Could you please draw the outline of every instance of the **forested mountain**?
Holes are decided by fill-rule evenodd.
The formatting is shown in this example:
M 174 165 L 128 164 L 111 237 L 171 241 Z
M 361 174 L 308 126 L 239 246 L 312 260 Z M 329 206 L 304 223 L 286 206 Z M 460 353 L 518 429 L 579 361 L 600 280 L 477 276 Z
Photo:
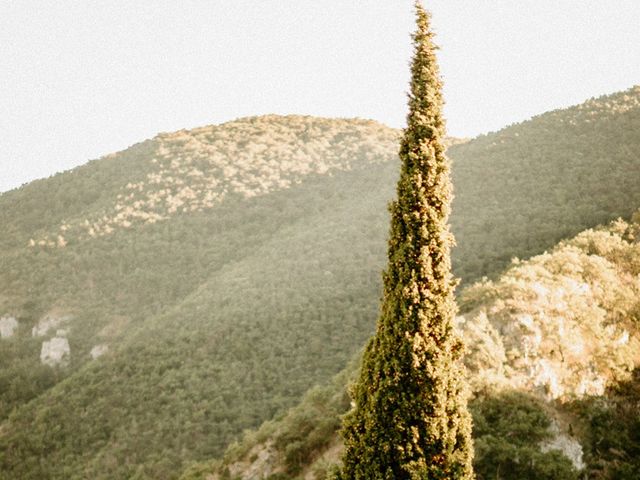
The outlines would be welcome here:
M 640 385 L 637 367 L 640 356 L 640 210 L 632 222 L 616 221 L 607 227 L 585 231 L 569 241 L 562 242 L 550 252 L 514 264 L 495 281 L 483 280 L 462 291 L 457 328 L 467 345 L 465 360 L 474 395 L 470 406 L 474 417 L 475 469 L 478 479 L 530 480 L 547 479 L 559 480 L 578 479 L 582 469 L 589 478 L 635 479 L 640 471 L 637 437 Z M 352 408 L 347 387 L 353 380 L 358 366 L 357 359 L 330 382 L 307 393 L 301 403 L 278 420 L 265 423 L 259 430 L 245 434 L 243 440 L 229 447 L 222 460 L 194 466 L 183 475 L 183 480 L 211 478 L 256 479 L 324 479 L 331 465 L 338 461 L 342 442 L 338 435 L 341 416 Z
M 397 175 L 397 131 L 369 121 L 269 116 L 243 119 L 221 125 L 164 134 L 78 168 L 0 195 L 0 478 L 176 478 L 188 463 L 217 457 L 243 429 L 252 428 L 295 405 L 310 387 L 326 382 L 354 356 L 370 334 L 376 318 L 388 222 L 386 204 L 391 199 Z M 621 216 L 628 217 L 639 203 L 640 147 L 640 87 L 631 90 L 544 115 L 502 131 L 450 147 L 455 193 L 452 224 L 459 245 L 454 251 L 454 268 L 466 285 L 484 275 L 494 276 L 513 258 L 542 253 L 560 239 Z
M 454 262 L 458 275 L 466 281 L 481 275 L 490 275 L 508 265 L 513 256 L 526 258 L 539 253 L 557 242 L 598 224 L 606 223 L 616 216 L 628 217 L 639 204 L 640 196 L 635 187 L 640 176 L 640 138 L 637 131 L 640 126 L 640 85 L 624 92 L 591 100 L 571 108 L 553 111 L 451 148 L 449 154 L 453 161 L 453 178 L 455 193 L 451 222 L 458 239 L 458 247 L 454 254 Z

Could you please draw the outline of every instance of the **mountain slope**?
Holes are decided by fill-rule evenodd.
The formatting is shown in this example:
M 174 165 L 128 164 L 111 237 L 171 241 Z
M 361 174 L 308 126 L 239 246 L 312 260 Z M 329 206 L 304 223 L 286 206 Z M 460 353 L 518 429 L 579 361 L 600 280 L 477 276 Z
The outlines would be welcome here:
M 448 152 L 453 161 L 452 173 L 456 197 L 453 204 L 452 227 L 459 241 L 454 260 L 455 271 L 465 280 L 492 274 L 508 265 L 513 256 L 527 258 L 543 251 L 563 239 L 620 216 L 628 218 L 640 202 L 640 194 L 635 186 L 640 178 L 640 143 L 638 133 L 640 126 L 640 85 L 626 91 L 590 100 L 575 107 L 545 113 L 530 120 L 452 147 Z
M 169 213 L 170 206 L 165 205 L 165 212 L 172 218 L 136 226 L 112 225 L 110 235 L 85 235 L 85 224 L 93 225 L 117 209 L 119 195 L 129 190 L 122 172 L 131 167 L 133 177 L 146 178 L 155 176 L 154 152 L 171 147 L 174 142 L 158 138 L 107 159 L 92 163 L 66 174 L 0 196 L 3 232 L 1 312 L 19 318 L 25 352 L 20 357 L 16 368 L 37 367 L 40 341 L 28 339 L 28 331 L 47 316 L 75 318 L 69 333 L 74 352 L 71 356 L 71 368 L 86 361 L 88 352 L 94 342 L 109 342 L 113 336 L 127 335 L 127 329 L 144 319 L 172 307 L 227 262 L 247 254 L 255 244 L 265 242 L 278 229 L 313 210 L 312 195 L 301 201 L 278 197 L 249 205 L 243 195 L 227 193 L 231 200 L 216 205 L 215 212 Z M 343 154 L 349 161 L 361 160 L 359 149 L 366 154 L 370 140 L 374 150 L 381 144 L 393 148 L 394 132 L 371 122 L 320 120 L 298 117 L 261 120 L 240 122 L 242 136 L 235 140 L 242 144 L 253 129 L 260 132 L 272 124 L 275 132 L 282 128 L 295 139 L 306 137 L 314 126 L 324 127 L 322 140 L 338 136 L 363 139 L 343 145 L 323 145 L 315 151 L 307 151 L 306 165 L 323 165 Z M 45 245 L 28 246 L 31 238 L 57 238 L 64 235 L 64 248 L 45 240 Z M 179 164 L 175 173 L 172 199 L 185 189 L 184 178 L 178 178 Z M 388 156 L 380 155 L 372 162 L 389 161 L 394 155 L 391 149 Z M 295 141 L 283 147 L 285 153 L 295 153 Z M 68 218 L 61 217 L 66 204 L 73 204 Z M 234 179 L 222 177 L 218 182 L 223 185 L 232 183 Z M 211 158 L 214 174 L 221 161 Z M 227 136 L 226 127 L 210 127 L 213 132 L 220 130 Z M 235 151 L 236 145 L 228 139 L 230 153 Z M 378 130 L 388 137 L 383 141 L 377 135 Z M 93 190 L 99 191 L 99 200 L 94 201 Z M 335 186 L 329 186 L 327 195 L 331 195 Z M 81 212 L 76 212 L 78 204 L 85 207 Z M 96 182 L 101 182 L 102 188 L 96 189 Z
M 75 478 L 137 475 L 141 478 L 175 478 L 184 465 L 218 455 L 241 432 L 294 405 L 310 386 L 327 381 L 363 343 L 375 324 L 388 221 L 385 207 L 396 181 L 397 132 L 370 121 L 267 116 L 158 136 L 122 152 L 0 196 L 0 325 L 12 334 L 0 338 L 0 478 Z M 451 148 L 456 196 L 452 220 L 459 246 L 454 254 L 456 270 L 467 284 L 482 274 L 495 274 L 511 257 L 543 252 L 561 236 L 631 212 L 629 204 L 640 203 L 640 191 L 620 178 L 635 175 L 640 157 L 640 138 L 627 132 L 637 130 L 639 88 L 548 115 Z M 570 187 L 572 205 L 554 201 L 558 177 L 568 182 L 577 172 L 595 179 L 581 198 Z M 606 142 L 612 145 L 612 163 L 589 156 L 595 140 L 579 132 L 593 127 L 607 131 Z M 524 139 L 530 146 L 542 125 L 560 132 L 540 159 L 538 150 L 513 146 Z M 549 172 L 530 189 L 531 178 L 519 174 L 535 162 Z M 596 202 L 601 216 L 588 209 Z M 518 177 L 515 183 L 495 180 Z
M 40 475 L 98 475 L 105 471 L 131 476 L 141 463 L 157 466 L 142 471 L 153 478 L 180 467 L 182 449 L 187 445 L 190 455 L 209 455 L 220 451 L 241 429 L 252 427 L 295 402 L 311 385 L 334 374 L 366 337 L 377 306 L 366 299 L 377 294 L 378 266 L 370 259 L 383 256 L 374 239 L 365 239 L 362 222 L 348 221 L 356 210 L 370 206 L 370 195 L 361 195 L 359 204 L 343 204 L 338 194 L 330 201 L 331 190 L 319 179 L 316 194 L 325 199 L 317 214 L 312 200 L 313 182 L 305 189 L 288 190 L 290 204 L 302 206 L 297 216 L 289 209 L 273 236 L 254 243 L 242 258 L 229 258 L 217 271 L 164 313 L 139 321 L 113 351 L 56 386 L 47 396 L 18 412 L 11 421 L 19 438 L 13 438 L 12 444 L 39 448 L 51 461 Z M 104 441 L 116 452 L 115 443 L 136 453 L 131 465 L 120 464 L 116 470 L 104 464 L 110 457 L 88 459 Z M 255 199 L 243 204 L 244 220 L 255 218 L 249 226 L 244 221 L 238 235 L 261 229 L 263 205 Z M 64 439 L 79 436 L 85 439 L 79 451 L 70 451 Z M 208 418 L 201 442 L 193 415 Z M 119 426 L 137 424 L 146 435 L 142 445 L 139 436 Z M 80 456 L 75 473 L 63 459 L 68 454 Z M 350 272 L 365 265 L 370 271 L 358 279 L 351 278 Z M 90 422 L 78 424 L 75 406 L 83 409 Z M 50 438 L 50 426 L 61 424 L 61 438 Z M 34 470 L 24 461 L 15 474 L 26 475 Z M 22 449 L 9 453 L 16 460 L 27 456 Z M 233 244 L 233 239 L 213 235 L 212 240 Z M 310 255 L 310 245 L 324 254 Z M 379 206 L 381 221 L 384 216 L 384 201 Z M 160 387 L 164 395 L 148 395 Z M 296 199 L 295 193 L 304 193 L 304 202 Z M 345 184 L 358 185 L 346 175 Z M 192 231 L 188 222 L 180 231 Z M 184 242 L 180 248 L 188 250 L 191 244 Z M 90 402 L 98 396 L 102 402 Z
M 495 281 L 481 281 L 467 288 L 461 295 L 458 328 L 467 345 L 465 360 L 474 395 L 471 405 L 474 418 L 475 468 L 478 478 L 531 479 L 578 479 L 576 469 L 587 469 L 590 475 L 605 469 L 608 475 L 599 478 L 634 478 L 628 475 L 638 464 L 638 456 L 630 456 L 623 460 L 603 446 L 603 442 L 614 443 L 617 432 L 626 430 L 625 418 L 635 422 L 633 416 L 637 409 L 623 402 L 628 398 L 637 398 L 637 373 L 631 374 L 640 361 L 640 210 L 631 223 L 618 221 L 605 228 L 586 231 L 560 244 L 551 252 L 515 264 Z M 246 434 L 242 442 L 231 446 L 221 461 L 195 466 L 186 472 L 182 479 L 216 478 L 263 479 L 275 475 L 283 479 L 323 479 L 330 464 L 339 460 L 340 441 L 337 435 L 341 417 L 350 407 L 347 384 L 354 380 L 358 362 L 351 362 L 350 366 L 327 385 L 308 392 L 300 403 L 279 420 L 265 423 L 258 431 Z M 605 422 L 619 426 L 615 432 L 607 432 Z M 619 451 L 634 448 L 617 442 Z

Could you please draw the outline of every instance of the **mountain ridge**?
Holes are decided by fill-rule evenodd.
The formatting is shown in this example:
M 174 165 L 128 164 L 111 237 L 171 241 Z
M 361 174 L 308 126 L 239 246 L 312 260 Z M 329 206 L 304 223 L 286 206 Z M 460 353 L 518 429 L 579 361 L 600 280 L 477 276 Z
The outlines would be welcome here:
M 150 139 L 109 158 L 0 196 L 0 285 L 0 318 L 13 317 L 18 325 L 10 337 L 0 339 L 0 477 L 100 478 L 108 474 L 146 478 L 175 478 L 190 462 L 218 456 L 245 428 L 252 428 L 293 406 L 307 389 L 337 373 L 371 333 L 376 317 L 388 217 L 385 209 L 397 177 L 395 131 L 374 123 L 277 116 L 279 124 L 269 140 L 269 120 L 235 125 L 257 135 L 239 137 L 229 131 L 213 133 L 208 147 L 188 150 L 190 135 L 179 134 L 164 167 L 152 162 L 157 149 Z M 630 214 L 633 205 L 640 205 L 635 172 L 640 168 L 639 107 L 604 115 L 598 112 L 618 96 L 628 96 L 625 105 L 640 104 L 640 87 L 583 106 L 577 118 L 573 109 L 520 124 L 516 129 L 450 147 L 456 196 L 452 222 L 459 246 L 454 252 L 455 271 L 467 285 L 485 275 L 495 277 L 514 256 L 527 258 L 584 229 Z M 237 171 L 227 178 L 215 172 L 238 157 L 249 171 L 244 187 L 273 164 L 293 162 L 286 174 L 268 174 L 268 189 L 279 181 L 291 182 L 262 195 L 244 196 L 241 190 L 226 194 L 225 200 L 199 212 L 187 201 L 166 220 L 119 225 L 110 234 L 89 236 L 83 220 L 110 222 L 116 215 L 117 196 L 134 194 L 127 207 L 167 188 L 175 198 L 192 170 L 185 168 L 187 156 L 207 177 L 231 184 Z M 62 355 L 68 365 L 48 366 L 39 361 L 44 341 L 66 338 L 71 352 Z M 30 333 L 42 320 L 72 316 L 41 338 Z M 594 142 L 614 145 L 611 157 L 589 156 Z M 179 174 L 163 173 L 160 180 L 172 177 L 171 185 L 154 183 L 159 170 L 170 168 L 174 159 Z M 64 232 L 65 247 L 56 245 L 61 224 L 72 219 L 76 228 Z M 554 131 L 548 146 L 537 148 L 541 131 Z M 207 153 L 216 143 L 222 164 L 211 163 Z M 171 205 L 163 200 L 148 211 L 164 215 Z M 48 233 L 54 246 L 28 246 Z M 313 124 L 315 143 L 305 141 L 306 124 Z M 318 171 L 321 165 L 350 165 L 350 169 Z M 565 183 L 573 177 L 583 179 L 578 189 Z M 302 142 L 308 147 L 302 159 L 295 157 Z M 589 120 L 566 128 L 571 118 Z M 93 359 L 94 347 L 103 355 Z M 161 385 L 159 395 L 148 394 Z

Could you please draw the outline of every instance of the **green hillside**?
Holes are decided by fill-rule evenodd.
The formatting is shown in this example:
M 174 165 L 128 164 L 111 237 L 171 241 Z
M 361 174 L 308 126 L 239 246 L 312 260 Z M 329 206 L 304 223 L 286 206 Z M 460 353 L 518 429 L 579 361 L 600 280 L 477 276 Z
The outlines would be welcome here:
M 640 359 L 640 210 L 631 222 L 616 221 L 606 228 L 585 231 L 569 241 L 562 242 L 552 251 L 515 264 L 494 281 L 481 281 L 462 291 L 458 327 L 467 345 L 465 363 L 474 394 L 470 406 L 474 417 L 475 469 L 478 479 L 531 480 L 545 479 L 564 480 L 581 478 L 577 471 L 584 470 L 589 478 L 634 479 L 640 465 L 637 444 L 637 410 L 640 386 L 637 366 Z M 340 457 L 341 443 L 338 433 L 341 416 L 351 408 L 346 385 L 355 380 L 358 362 L 354 361 L 328 384 L 309 391 L 300 403 L 278 420 L 266 422 L 258 431 L 247 433 L 241 441 L 230 446 L 222 459 L 194 466 L 184 473 L 182 480 L 212 478 L 251 479 L 324 479 L 327 472 Z
M 0 340 L 0 478 L 174 478 L 191 462 L 216 457 L 246 428 L 253 428 L 294 405 L 311 386 L 323 383 L 340 371 L 370 335 L 376 318 L 388 220 L 386 209 L 397 176 L 397 131 L 369 121 L 266 116 L 162 135 L 84 166 L 0 195 L 0 324 L 12 332 Z M 640 205 L 640 192 L 634 187 L 640 165 L 640 139 L 630 133 L 640 128 L 640 87 L 632 90 L 545 115 L 497 133 L 450 147 L 456 196 L 452 221 L 459 247 L 454 252 L 455 269 L 466 284 L 484 275 L 495 275 L 514 256 L 525 257 L 551 247 L 560 238 L 631 212 L 631 205 Z M 539 132 L 548 130 L 549 139 L 542 142 Z M 608 143 L 611 156 L 601 154 Z
M 456 197 L 453 204 L 452 227 L 458 239 L 458 248 L 454 254 L 454 267 L 464 280 L 492 274 L 508 265 L 513 256 L 527 258 L 543 251 L 562 239 L 599 224 L 605 223 L 618 216 L 628 217 L 640 203 L 640 192 L 636 187 L 640 174 L 640 138 L 637 131 L 640 126 L 640 85 L 626 91 L 590 100 L 578 106 L 546 113 L 530 120 L 452 147 L 449 152 L 454 164 L 452 173 Z
M 385 193 L 367 189 L 379 171 L 358 169 L 340 175 L 307 173 L 305 185 L 293 185 L 259 197 L 228 193 L 231 199 L 203 212 L 176 213 L 169 219 L 131 228 L 123 226 L 103 235 L 84 236 L 82 217 L 98 216 L 90 211 L 77 220 L 65 220 L 66 246 L 29 246 L 28 234 L 15 256 L 5 255 L 9 283 L 17 295 L 25 294 L 17 335 L 3 341 L 11 370 L 3 371 L 5 412 L 38 393 L 39 382 L 33 370 L 44 370 L 49 382 L 68 377 L 34 402 L 16 410 L 7 424 L 10 432 L 3 440 L 3 470 L 19 476 L 69 476 L 132 475 L 144 464 L 143 474 L 158 478 L 179 470 L 182 461 L 218 453 L 244 428 L 253 427 L 294 403 L 310 386 L 334 374 L 369 334 L 367 326 L 377 307 L 366 300 L 377 293 L 378 261 L 384 255 L 375 238 L 366 238 L 371 223 L 385 222 Z M 276 131 L 280 121 L 290 133 L 300 121 L 300 136 L 307 130 L 306 123 L 327 124 L 328 130 L 351 140 L 350 147 L 337 145 L 346 165 L 355 158 L 371 168 L 378 160 L 393 164 L 381 154 L 367 163 L 367 141 L 393 146 L 394 132 L 370 122 L 305 119 L 262 119 Z M 39 345 L 59 327 L 66 329 L 72 353 L 68 367 L 52 369 L 39 364 Z M 48 315 L 57 318 L 72 317 L 43 337 L 29 336 L 35 323 Z M 129 463 L 121 461 L 115 471 L 111 465 L 115 455 L 128 449 L 134 452 Z M 107 344 L 111 351 L 92 362 L 89 353 L 93 346 Z M 32 285 L 48 287 L 39 297 L 40 306 L 27 297 Z M 307 162 L 325 162 L 331 151 L 324 148 Z M 348 190 L 364 191 L 357 204 L 346 201 Z M 370 272 L 356 279 L 350 273 L 364 265 Z M 367 134 L 360 144 L 354 140 L 364 125 Z M 376 130 L 390 136 L 385 143 L 376 137 Z M 48 464 L 40 465 L 39 456 L 47 456 Z M 203 425 L 204 432 L 194 432 L 194 425 Z M 139 435 L 130 431 L 132 424 L 138 425 Z M 71 446 L 68 438 L 80 439 Z

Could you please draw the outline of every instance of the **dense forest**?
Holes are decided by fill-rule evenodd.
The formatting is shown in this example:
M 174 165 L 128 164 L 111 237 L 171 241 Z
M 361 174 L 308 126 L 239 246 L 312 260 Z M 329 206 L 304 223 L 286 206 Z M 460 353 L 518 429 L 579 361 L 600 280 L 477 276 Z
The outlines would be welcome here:
M 371 333 L 377 313 L 388 221 L 386 207 L 398 174 L 398 132 L 371 121 L 269 116 L 248 118 L 217 126 L 164 134 L 78 168 L 0 195 L 0 321 L 3 325 L 0 352 L 0 478 L 175 478 L 191 463 L 217 457 L 243 432 L 289 410 L 312 386 L 325 383 L 353 358 Z M 640 87 L 543 115 L 501 131 L 450 146 L 455 196 L 451 221 L 458 246 L 453 252 L 454 270 L 466 287 L 485 276 L 495 280 L 513 257 L 528 258 L 553 247 L 560 240 L 619 217 L 628 218 L 640 202 L 637 180 L 640 167 Z
M 455 271 L 465 282 L 483 275 L 491 275 L 507 266 L 513 257 L 527 258 L 543 251 L 554 243 L 595 225 L 605 223 L 618 216 L 628 217 L 640 204 L 640 194 L 634 186 L 640 176 L 638 128 L 640 124 L 640 85 L 624 92 L 591 100 L 575 107 L 549 112 L 522 123 L 510 126 L 496 133 L 481 136 L 469 142 L 451 147 L 449 154 L 453 161 L 454 202 L 451 220 L 453 229 L 458 239 L 458 247 L 453 253 Z
M 466 364 L 474 394 L 470 406 L 474 420 L 475 470 L 478 479 L 531 480 L 577 480 L 584 469 L 588 478 L 635 479 L 639 471 L 637 410 L 640 397 L 640 379 L 635 364 L 640 346 L 640 210 L 631 222 L 617 221 L 605 228 L 592 229 L 558 245 L 550 252 L 513 265 L 495 280 L 479 281 L 462 291 L 458 327 L 467 344 Z M 323 479 L 339 460 L 341 416 L 352 408 L 348 388 L 357 374 L 359 359 L 357 355 L 343 371 L 324 386 L 311 389 L 299 404 L 282 417 L 265 423 L 259 430 L 246 433 L 241 441 L 230 445 L 222 459 L 191 466 L 181 479 L 225 478 Z M 592 354 L 586 357 L 580 348 L 588 348 Z M 543 289 L 557 293 L 549 299 Z

